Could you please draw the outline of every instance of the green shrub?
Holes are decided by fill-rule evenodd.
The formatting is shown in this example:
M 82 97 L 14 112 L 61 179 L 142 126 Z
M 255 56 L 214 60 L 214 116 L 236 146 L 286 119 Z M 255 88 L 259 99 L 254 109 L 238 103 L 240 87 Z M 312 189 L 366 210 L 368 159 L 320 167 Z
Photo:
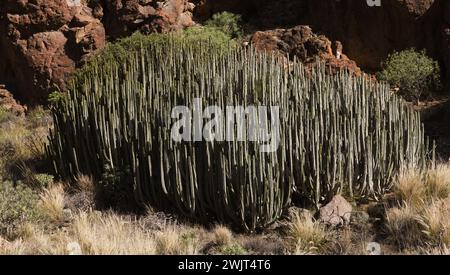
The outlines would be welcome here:
M 217 28 L 205 26 L 195 26 L 187 29 L 182 33 L 182 37 L 187 41 L 199 43 L 209 44 L 211 43 L 217 48 L 227 49 L 231 47 L 236 47 L 237 43 L 232 39 L 230 35 Z
M 6 181 L 0 181 L 0 234 L 9 237 L 14 237 L 17 233 L 18 228 L 25 222 L 33 221 L 39 217 L 39 213 L 37 209 L 37 205 L 39 198 L 38 194 L 30 188 L 18 182 L 14 187 L 13 183 Z
M 241 16 L 228 12 L 222 12 L 213 15 L 212 18 L 205 22 L 205 27 L 215 28 L 232 37 L 233 38 L 239 38 L 243 35 L 242 24 L 242 20 Z
M 247 253 L 247 251 L 241 245 L 237 244 L 234 244 L 230 245 L 226 245 L 219 247 L 218 252 L 223 255 L 246 255 Z
M 402 95 L 409 100 L 419 100 L 424 97 L 428 96 L 433 92 L 441 89 L 440 70 L 438 63 L 426 55 L 425 51 L 419 52 L 413 49 L 409 49 L 399 52 L 395 52 L 389 56 L 383 66 L 383 70 L 378 75 L 379 79 L 387 82 L 392 86 L 399 88 Z
M 54 182 L 54 177 L 55 176 L 43 173 L 42 173 L 38 174 L 36 174 L 34 175 L 35 185 L 39 188 L 46 188 L 51 186 Z

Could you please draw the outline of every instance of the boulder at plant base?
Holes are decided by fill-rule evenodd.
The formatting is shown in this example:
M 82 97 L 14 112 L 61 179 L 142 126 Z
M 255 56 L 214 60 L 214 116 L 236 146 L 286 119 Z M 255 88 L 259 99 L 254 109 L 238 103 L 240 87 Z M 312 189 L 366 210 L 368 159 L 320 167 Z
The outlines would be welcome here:
M 331 226 L 340 226 L 347 225 L 351 222 L 352 207 L 350 203 L 345 200 L 345 198 L 340 195 L 336 195 L 328 204 L 319 209 L 319 220 L 324 223 Z

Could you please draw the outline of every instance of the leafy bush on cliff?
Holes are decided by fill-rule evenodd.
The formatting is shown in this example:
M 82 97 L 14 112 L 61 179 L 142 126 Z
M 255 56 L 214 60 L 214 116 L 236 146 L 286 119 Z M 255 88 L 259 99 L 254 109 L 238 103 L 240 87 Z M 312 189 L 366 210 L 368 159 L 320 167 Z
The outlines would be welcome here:
M 440 70 L 438 63 L 426 55 L 425 51 L 417 51 L 413 49 L 410 49 L 399 52 L 395 52 L 391 54 L 383 65 L 383 70 L 378 75 L 379 79 L 387 82 L 392 86 L 400 89 L 400 93 L 408 100 L 419 100 L 424 97 L 428 96 L 433 92 L 441 89 Z
M 233 38 L 240 38 L 243 33 L 241 23 L 242 25 L 242 20 L 241 16 L 228 12 L 218 13 L 213 15 L 212 18 L 205 22 L 205 26 L 210 28 L 214 28 L 219 30 Z

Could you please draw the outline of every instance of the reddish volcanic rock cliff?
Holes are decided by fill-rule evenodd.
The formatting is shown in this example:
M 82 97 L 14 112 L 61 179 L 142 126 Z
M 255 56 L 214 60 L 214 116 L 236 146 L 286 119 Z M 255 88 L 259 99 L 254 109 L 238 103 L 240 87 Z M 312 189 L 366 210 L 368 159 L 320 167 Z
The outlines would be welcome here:
M 9 88 L 15 91 L 16 95 L 29 101 L 41 100 L 49 92 L 63 86 L 66 78 L 73 72 L 75 67 L 82 62 L 97 50 L 105 45 L 105 32 L 102 23 L 92 16 L 91 8 L 77 4 L 75 0 L 44 0 L 26 1 L 7 0 L 0 3 L 0 82 L 7 84 Z
M 349 58 L 356 61 L 359 66 L 369 71 L 378 69 L 381 61 L 394 50 L 399 50 L 411 47 L 427 49 L 428 53 L 441 61 L 449 77 L 450 59 L 449 45 L 450 28 L 450 1 L 446 0 L 381 0 L 381 7 L 369 7 L 365 0 L 249 0 L 245 1 L 231 0 L 197 0 L 196 17 L 201 18 L 208 18 L 211 14 L 225 10 L 241 13 L 253 28 L 268 30 L 273 29 L 291 27 L 299 25 L 310 25 L 314 31 L 324 35 L 332 41 L 341 41 Z
M 106 40 L 126 36 L 137 30 L 145 33 L 174 31 L 193 25 L 193 18 L 201 21 L 220 11 L 230 11 L 242 14 L 248 30 L 253 33 L 252 42 L 262 49 L 273 49 L 309 60 L 317 54 L 334 67 L 360 67 L 369 72 L 378 69 L 380 64 L 390 52 L 411 47 L 427 49 L 428 53 L 440 61 L 448 80 L 450 79 L 450 0 L 381 0 L 382 7 L 369 7 L 364 0 L 161 0 L 89 0 L 1 0 L 0 5 L 0 83 L 5 83 L 14 94 L 27 103 L 44 99 L 49 92 L 63 87 L 67 78 L 99 49 L 104 47 Z M 329 44 L 335 45 L 339 41 L 347 57 L 339 53 L 339 59 L 336 50 L 329 51 Z M 308 26 L 317 34 L 309 33 L 309 38 L 301 37 L 296 32 Z
M 328 65 L 332 70 L 337 71 L 341 69 L 347 69 L 357 75 L 363 74 L 355 62 L 349 59 L 344 53 L 343 46 L 340 41 L 331 42 L 326 36 L 315 34 L 311 28 L 307 26 L 297 26 L 289 29 L 279 29 L 264 31 L 259 31 L 253 34 L 250 41 L 255 48 L 261 51 L 274 52 L 284 56 L 295 57 L 300 61 L 307 66 L 316 63 L 318 59 Z
M 28 102 L 36 102 L 43 101 L 49 93 L 55 90 L 64 88 L 65 82 L 75 70 L 100 49 L 104 47 L 108 36 L 113 37 L 126 36 L 137 30 L 148 32 L 166 32 L 183 28 L 193 24 L 191 11 L 195 7 L 186 0 L 167 0 L 163 1 L 141 0 L 121 0 L 105 1 L 95 0 L 89 1 L 89 6 L 83 3 L 88 1 L 74 0 L 1 0 L 0 5 L 0 83 L 5 83 L 15 96 Z

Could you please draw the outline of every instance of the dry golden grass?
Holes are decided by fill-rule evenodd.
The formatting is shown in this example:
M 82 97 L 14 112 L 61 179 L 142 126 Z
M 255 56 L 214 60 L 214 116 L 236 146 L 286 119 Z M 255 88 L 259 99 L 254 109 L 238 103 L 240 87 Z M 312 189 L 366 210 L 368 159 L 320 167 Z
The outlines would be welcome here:
M 432 255 L 450 255 L 450 249 L 446 246 L 442 246 L 444 247 L 437 247 L 426 249 L 419 249 L 416 254 L 415 252 L 414 254 Z
M 158 254 L 167 255 L 176 255 L 181 241 L 180 235 L 174 227 L 170 227 L 167 231 L 163 232 L 158 232 L 156 235 L 156 250 Z
M 397 198 L 408 203 L 409 205 L 420 207 L 434 200 L 445 199 L 450 197 L 450 165 L 441 164 L 434 168 L 422 173 L 416 169 L 408 170 L 399 176 L 398 182 L 394 189 Z
M 36 225 L 28 224 L 25 230 L 21 232 L 22 237 L 8 243 L 4 246 L 0 245 L 0 255 L 60 255 L 67 254 L 65 250 L 66 236 L 60 231 L 54 232 L 51 234 L 46 233 L 40 228 Z
M 442 200 L 433 202 L 422 210 L 419 215 L 419 222 L 422 227 L 428 244 L 435 246 L 442 246 L 446 247 L 450 246 L 450 205 L 449 200 Z
M 324 225 L 311 219 L 303 217 L 297 214 L 295 218 L 288 226 L 289 230 L 288 231 L 290 237 L 293 241 L 295 254 L 300 254 L 313 252 L 322 250 L 329 241 L 331 237 L 331 233 L 326 229 Z
M 425 184 L 426 186 L 427 197 L 434 200 L 439 199 L 445 199 L 450 197 L 450 166 L 441 164 L 436 167 L 435 169 L 431 170 L 427 173 L 426 182 Z
M 422 204 L 424 199 L 426 195 L 426 189 L 422 179 L 423 176 L 415 170 L 408 170 L 400 175 L 397 183 L 394 189 L 394 191 L 398 199 L 405 201 L 409 205 L 418 205 Z
M 432 248 L 447 247 L 450 245 L 450 166 L 442 164 L 434 168 L 429 170 L 422 174 L 416 171 L 410 171 L 400 177 L 397 185 L 395 189 L 397 196 L 401 201 L 401 206 L 389 209 L 386 214 L 386 226 L 389 236 L 399 247 L 408 249 L 420 246 Z
M 89 176 L 85 175 L 79 175 L 76 180 L 77 185 L 80 190 L 82 191 L 89 192 L 94 192 L 94 183 L 93 179 Z
M 71 230 L 73 241 L 79 243 L 83 254 L 100 255 L 144 254 L 149 255 L 155 254 L 156 250 L 155 241 L 150 233 L 138 227 L 133 226 L 131 221 L 121 217 L 112 213 L 103 214 L 99 213 L 81 213 L 75 218 Z
M 418 222 L 419 216 L 414 207 L 407 203 L 406 203 L 401 207 L 397 207 L 389 209 L 386 214 L 386 227 L 389 238 L 401 248 L 406 248 L 417 245 L 421 244 L 422 240 L 422 228 Z
M 52 222 L 58 223 L 63 221 L 64 219 L 65 194 L 62 184 L 55 184 L 43 190 L 40 196 L 40 201 L 38 206 L 42 214 Z
M 47 233 L 37 226 L 30 227 L 27 234 L 17 240 L 0 245 L 0 254 L 5 255 L 30 254 L 34 255 L 49 254 L 66 254 L 101 255 L 152 255 L 156 254 L 173 255 L 191 255 L 198 254 L 199 244 L 198 240 L 190 237 L 185 229 L 173 226 L 162 231 L 155 232 L 146 230 L 138 226 L 132 219 L 112 213 L 84 212 L 77 215 L 71 225 L 63 230 L 58 230 L 51 233 Z
M 214 237 L 214 240 L 215 244 L 220 246 L 227 245 L 231 244 L 231 243 L 233 239 L 233 233 L 226 227 L 222 225 L 218 225 L 213 229 L 212 233 Z

